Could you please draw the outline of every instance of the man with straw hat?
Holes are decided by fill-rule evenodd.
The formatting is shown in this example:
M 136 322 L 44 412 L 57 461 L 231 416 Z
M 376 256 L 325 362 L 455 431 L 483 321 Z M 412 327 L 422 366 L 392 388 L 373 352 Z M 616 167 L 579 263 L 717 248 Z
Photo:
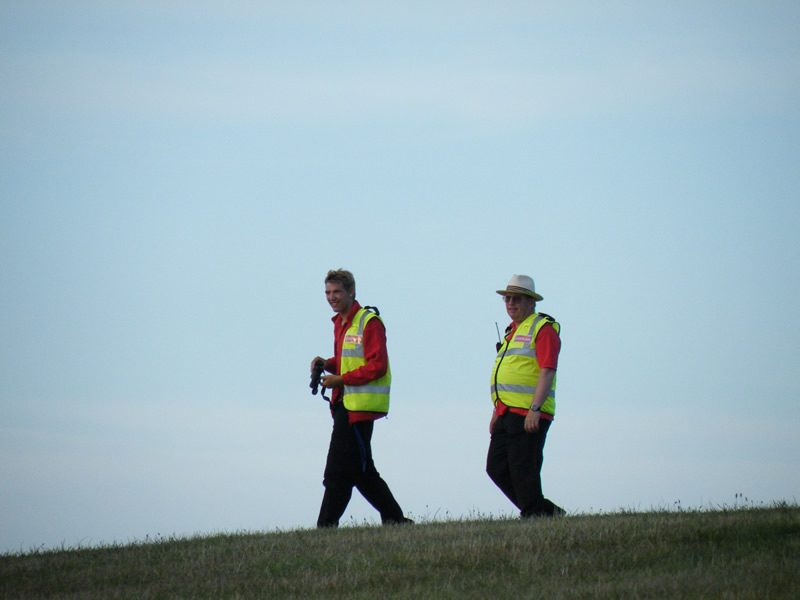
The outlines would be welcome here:
M 512 322 L 505 331 L 505 337 L 499 344 L 491 381 L 491 398 L 495 406 L 490 425 L 491 439 L 488 454 L 486 471 L 492 480 L 520 511 L 520 517 L 563 516 L 565 511 L 543 496 L 540 473 L 546 436 L 555 414 L 556 369 L 561 345 L 559 324 L 549 315 L 536 312 L 536 302 L 544 299 L 536 292 L 533 279 L 525 275 L 513 275 L 506 288 L 496 292 L 504 298 L 506 310 Z

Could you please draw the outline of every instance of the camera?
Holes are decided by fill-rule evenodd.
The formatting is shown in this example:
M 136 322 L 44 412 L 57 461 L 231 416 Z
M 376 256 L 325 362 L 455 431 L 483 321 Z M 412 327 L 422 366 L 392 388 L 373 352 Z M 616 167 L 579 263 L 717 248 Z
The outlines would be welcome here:
M 319 386 L 321 385 L 321 377 L 324 371 L 324 362 L 321 360 L 317 360 L 314 365 L 311 375 L 310 387 L 313 395 L 317 394 Z M 322 395 L 323 399 L 328 400 L 328 399 L 325 395 L 324 386 L 323 388 Z

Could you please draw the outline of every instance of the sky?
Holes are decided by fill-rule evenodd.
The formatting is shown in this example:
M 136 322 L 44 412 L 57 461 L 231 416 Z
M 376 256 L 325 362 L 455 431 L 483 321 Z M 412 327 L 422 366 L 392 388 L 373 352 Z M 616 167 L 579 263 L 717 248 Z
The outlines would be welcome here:
M 797 371 L 800 343 L 800 4 L 789 2 L 185 2 L 0 1 L 0 553 L 93 546 L 218 533 L 278 531 L 315 527 L 331 423 L 327 405 L 308 388 L 311 358 L 333 355 L 332 314 L 323 294 L 328 269 L 348 268 L 356 277 L 358 301 L 379 307 L 386 326 L 393 377 L 390 415 L 375 424 L 375 464 L 408 516 L 419 521 L 515 516 L 515 509 L 484 473 L 492 410 L 488 387 L 498 333 L 510 322 L 497 291 L 515 274 L 531 275 L 544 299 L 537 307 L 561 322 L 557 413 L 545 447 L 544 492 L 571 514 L 770 505 L 800 498 L 800 386 Z M 379 524 L 376 512 L 355 492 L 342 524 Z

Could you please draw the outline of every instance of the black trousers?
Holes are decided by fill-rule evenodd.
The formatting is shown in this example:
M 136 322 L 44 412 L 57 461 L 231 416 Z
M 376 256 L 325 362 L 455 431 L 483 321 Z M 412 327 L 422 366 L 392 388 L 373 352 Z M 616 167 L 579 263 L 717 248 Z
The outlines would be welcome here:
M 492 480 L 520 511 L 521 517 L 552 516 L 565 513 L 562 509 L 543 496 L 541 481 L 541 470 L 543 462 L 543 451 L 550 421 L 541 418 L 538 432 L 528 434 L 524 429 L 524 416 L 509 411 L 496 420 L 492 433 L 487 459 L 487 473 Z
M 333 408 L 333 428 L 324 475 L 325 490 L 317 523 L 317 527 L 336 527 L 351 498 L 354 486 L 370 504 L 379 511 L 383 524 L 402 523 L 406 521 L 401 508 L 396 501 L 386 483 L 380 476 L 374 465 L 371 448 L 371 440 L 374 421 L 364 421 L 350 425 L 347 411 L 340 401 Z

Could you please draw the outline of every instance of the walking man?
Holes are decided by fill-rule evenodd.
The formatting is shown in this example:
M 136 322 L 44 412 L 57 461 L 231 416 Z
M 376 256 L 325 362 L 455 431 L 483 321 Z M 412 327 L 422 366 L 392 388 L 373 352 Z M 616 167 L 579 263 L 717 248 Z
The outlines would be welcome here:
M 559 324 L 551 316 L 536 312 L 536 302 L 544 299 L 535 290 L 533 278 L 525 275 L 513 275 L 505 290 L 496 291 L 503 297 L 507 313 L 512 320 L 505 332 L 504 340 L 499 343 L 491 380 L 491 393 L 494 409 L 490 424 L 491 439 L 487 459 L 487 473 L 492 480 L 520 511 L 521 517 L 562 516 L 565 511 L 543 496 L 541 478 L 545 440 L 555 414 L 556 369 L 561 345 Z
M 386 344 L 385 328 L 377 310 L 372 307 L 362 308 L 355 298 L 355 282 L 352 273 L 342 269 L 329 271 L 325 280 L 326 299 L 334 312 L 334 356 L 326 360 L 316 356 L 312 363 L 312 371 L 316 361 L 323 360 L 328 374 L 320 379 L 323 386 L 332 390 L 330 402 L 333 426 L 323 483 L 325 490 L 317 523 L 317 527 L 337 527 L 351 498 L 353 486 L 357 489 L 371 505 L 379 511 L 383 524 L 403 524 L 413 522 L 406 518 L 385 481 L 380 476 L 373 462 L 371 444 L 374 422 L 388 413 L 391 375 Z

